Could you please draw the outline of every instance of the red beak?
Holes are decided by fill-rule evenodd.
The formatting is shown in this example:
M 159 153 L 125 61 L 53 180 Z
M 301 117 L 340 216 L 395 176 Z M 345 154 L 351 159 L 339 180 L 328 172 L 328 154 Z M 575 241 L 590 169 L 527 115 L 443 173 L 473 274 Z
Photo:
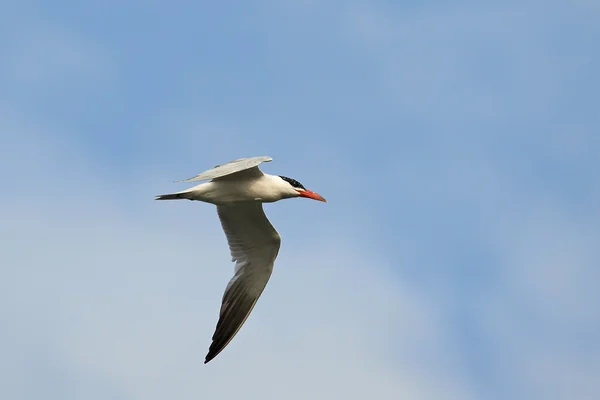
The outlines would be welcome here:
M 301 197 L 311 198 L 310 199 L 326 202 L 325 198 L 324 198 L 320 195 L 312 191 L 308 190 L 297 191 Z

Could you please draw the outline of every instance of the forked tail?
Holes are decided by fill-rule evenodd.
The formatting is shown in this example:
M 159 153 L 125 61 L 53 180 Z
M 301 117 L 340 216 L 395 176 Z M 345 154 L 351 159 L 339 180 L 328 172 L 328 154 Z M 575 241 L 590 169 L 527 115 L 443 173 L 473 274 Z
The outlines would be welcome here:
M 156 196 L 155 200 L 170 200 L 185 199 L 189 199 L 189 193 L 181 192 L 179 193 L 165 194 Z

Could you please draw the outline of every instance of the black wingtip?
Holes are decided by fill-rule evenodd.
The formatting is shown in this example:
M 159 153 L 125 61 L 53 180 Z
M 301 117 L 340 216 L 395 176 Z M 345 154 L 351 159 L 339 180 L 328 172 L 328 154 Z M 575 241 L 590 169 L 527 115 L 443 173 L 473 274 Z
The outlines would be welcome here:
M 204 362 L 204 364 L 206 364 L 212 360 L 213 358 L 214 360 L 215 355 L 211 355 L 210 353 L 206 355 Z

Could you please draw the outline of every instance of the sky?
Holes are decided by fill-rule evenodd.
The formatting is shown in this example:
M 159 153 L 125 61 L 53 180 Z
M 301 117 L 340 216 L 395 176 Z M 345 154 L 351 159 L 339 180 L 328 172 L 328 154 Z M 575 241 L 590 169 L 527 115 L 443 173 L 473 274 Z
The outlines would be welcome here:
M 0 2 L 0 244 L 0 396 L 5 399 L 192 399 L 205 398 L 288 399 L 597 399 L 600 395 L 600 118 L 598 111 L 600 87 L 600 3 L 589 0 L 555 1 L 369 1 L 259 0 L 254 2 L 52 1 Z M 153 196 L 187 188 L 175 182 L 232 159 L 262 155 L 273 157 L 264 172 L 292 177 L 328 199 L 328 204 L 295 199 L 264 206 L 283 239 L 273 276 L 248 321 L 230 345 L 211 364 L 202 364 L 217 320 L 222 293 L 234 270 L 214 206 L 193 202 L 155 202 Z

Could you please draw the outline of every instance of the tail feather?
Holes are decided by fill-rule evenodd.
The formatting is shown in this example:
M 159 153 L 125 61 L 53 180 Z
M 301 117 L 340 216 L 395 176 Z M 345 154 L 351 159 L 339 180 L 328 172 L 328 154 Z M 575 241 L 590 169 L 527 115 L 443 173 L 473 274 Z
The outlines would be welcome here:
M 187 199 L 188 197 L 188 193 L 174 193 L 170 194 L 157 195 L 155 200 L 168 200 Z

